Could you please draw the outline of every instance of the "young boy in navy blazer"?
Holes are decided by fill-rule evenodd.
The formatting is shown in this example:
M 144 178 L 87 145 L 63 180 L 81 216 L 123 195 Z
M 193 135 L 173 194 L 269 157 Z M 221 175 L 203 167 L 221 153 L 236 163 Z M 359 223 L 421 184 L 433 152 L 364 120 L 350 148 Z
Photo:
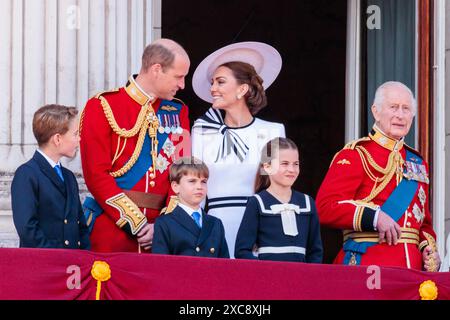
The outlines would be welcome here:
M 60 160 L 63 156 L 71 158 L 75 156 L 79 143 L 77 108 L 58 105 L 46 105 L 36 111 L 33 118 L 33 132 L 38 144 L 38 148 L 32 159 L 22 165 L 16 170 L 12 183 L 11 192 L 13 217 L 14 223 L 20 239 L 20 247 L 43 248 L 90 249 L 89 236 L 79 197 L 79 188 L 74 174 L 69 170 L 61 166 Z
M 200 207 L 201 202 L 205 199 L 207 191 L 207 180 L 209 176 L 209 171 L 206 165 L 199 160 L 192 157 L 186 157 L 174 162 L 170 169 L 170 177 L 171 187 L 178 197 L 178 203 L 173 210 L 169 213 L 170 203 L 165 215 L 156 219 L 154 230 L 154 235 L 152 249 L 152 253 L 163 254 L 180 255 L 204 257 L 210 257 L 229 258 L 229 253 L 225 237 L 224 228 L 221 220 L 215 217 L 207 215 Z

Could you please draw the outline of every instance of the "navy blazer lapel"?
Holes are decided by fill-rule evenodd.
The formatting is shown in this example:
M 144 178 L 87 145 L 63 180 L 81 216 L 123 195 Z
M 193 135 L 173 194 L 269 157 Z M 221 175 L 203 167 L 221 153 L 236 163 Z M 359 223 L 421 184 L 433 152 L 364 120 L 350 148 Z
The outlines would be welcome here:
M 69 177 L 68 170 L 63 167 L 61 167 L 62 169 L 62 173 L 64 178 L 64 182 L 66 193 L 66 199 L 65 212 L 65 216 L 67 216 L 70 212 L 71 207 L 72 209 L 72 205 L 74 198 L 74 192 L 76 189 L 73 185 L 71 177 Z
M 202 222 L 203 222 L 200 234 L 199 242 L 198 243 L 200 244 L 204 242 L 209 236 L 213 228 L 214 224 L 213 219 L 209 216 L 202 210 Z
M 181 208 L 181 207 L 177 206 L 170 214 L 178 223 L 197 237 L 198 237 L 200 233 L 200 229 L 195 222 L 188 214 L 186 211 Z
M 36 151 L 33 157 L 33 159 L 38 165 L 43 173 L 48 177 L 61 193 L 66 194 L 66 188 L 65 183 L 61 180 L 57 174 L 45 158 L 37 151 Z

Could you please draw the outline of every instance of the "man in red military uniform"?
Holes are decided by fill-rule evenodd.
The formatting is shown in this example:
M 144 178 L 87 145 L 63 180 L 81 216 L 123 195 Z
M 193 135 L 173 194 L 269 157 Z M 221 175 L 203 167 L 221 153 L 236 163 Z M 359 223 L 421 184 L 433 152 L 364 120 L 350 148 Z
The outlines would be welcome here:
M 168 176 L 168 168 L 176 156 L 190 155 L 189 144 L 189 122 L 187 105 L 173 98 L 177 91 L 185 86 L 185 77 L 189 70 L 190 63 L 187 53 L 180 45 L 170 39 L 160 39 L 145 48 L 142 58 L 142 67 L 138 76 L 131 76 L 126 86 L 118 89 L 98 94 L 88 101 L 80 119 L 80 146 L 82 165 L 86 185 L 95 199 L 89 198 L 84 202 L 85 214 L 92 231 L 90 235 L 92 250 L 102 252 L 124 251 L 133 252 L 150 249 L 153 236 L 153 223 L 168 198 L 170 187 Z
M 334 158 L 317 195 L 317 204 L 320 222 L 326 226 L 343 230 L 344 246 L 334 261 L 339 264 L 397 266 L 420 270 L 435 271 L 439 269 L 440 261 L 435 242 L 435 234 L 433 230 L 429 208 L 429 178 L 428 167 L 419 154 L 404 143 L 404 138 L 409 131 L 416 111 L 416 104 L 412 92 L 400 82 L 387 82 L 377 89 L 372 109 L 375 120 L 375 124 L 369 136 L 347 144 Z

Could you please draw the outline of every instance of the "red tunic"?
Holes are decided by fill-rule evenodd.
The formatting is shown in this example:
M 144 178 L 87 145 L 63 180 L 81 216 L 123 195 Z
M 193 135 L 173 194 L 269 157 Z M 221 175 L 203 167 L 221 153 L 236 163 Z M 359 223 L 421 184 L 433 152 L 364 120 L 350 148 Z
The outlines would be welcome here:
M 126 140 L 126 144 L 121 155 L 113 162 L 114 157 L 124 145 L 124 138 L 120 138 L 113 130 L 105 115 L 101 101 L 95 96 L 88 101 L 81 117 L 80 124 L 81 141 L 80 146 L 83 173 L 88 189 L 104 211 L 96 220 L 90 238 L 93 251 L 104 252 L 122 251 L 133 252 L 138 252 L 138 245 L 136 237 L 126 232 L 116 224 L 121 218 L 120 211 L 106 202 L 112 198 L 123 192 L 110 173 L 120 169 L 126 164 L 134 152 L 138 138 L 138 134 Z M 145 95 L 131 82 L 132 90 L 125 91 L 125 88 L 101 94 L 108 102 L 115 120 L 120 128 L 128 130 L 132 129 L 137 121 Z M 162 148 L 158 155 L 162 161 L 161 173 L 157 168 L 156 176 L 152 179 L 152 172 L 148 171 L 130 190 L 161 195 L 167 198 L 171 190 L 168 176 L 169 172 L 168 167 L 173 161 L 173 156 L 168 156 Z M 190 156 L 189 128 L 188 107 L 183 104 L 178 116 L 183 132 L 182 136 L 170 133 L 168 137 L 178 149 L 183 145 L 182 151 L 178 150 L 173 155 L 178 156 Z M 149 223 L 153 223 L 155 219 L 160 213 L 160 209 L 139 208 L 145 215 Z M 161 100 L 157 99 L 152 105 L 157 113 Z
M 384 136 L 379 132 L 373 131 L 370 137 L 348 145 L 336 155 L 331 164 L 328 172 L 319 190 L 316 201 L 321 224 L 331 228 L 346 230 L 376 232 L 373 227 L 376 206 L 380 206 L 386 201 L 397 185 L 395 174 L 386 186 L 372 201 L 372 205 L 368 205 L 354 201 L 364 199 L 371 193 L 375 184 L 364 169 L 361 157 L 355 147 L 360 146 L 366 149 L 376 163 L 383 168 L 387 166 L 389 156 L 396 144 L 404 161 L 406 152 L 402 142 L 396 141 Z M 418 231 L 420 245 L 411 243 L 400 243 L 390 246 L 385 243 L 374 245 L 368 248 L 366 253 L 361 256 L 361 265 L 399 266 L 422 270 L 423 266 L 421 250 L 428 244 L 423 232 L 428 232 L 435 240 L 435 234 L 432 228 L 431 217 L 429 211 L 429 185 L 425 182 L 419 182 L 416 193 L 408 208 L 397 222 L 401 227 L 414 229 Z M 334 262 L 339 264 L 343 263 L 345 254 L 342 248 Z M 376 178 L 382 178 L 383 174 L 377 173 Z M 423 163 L 427 173 L 428 169 L 427 163 Z

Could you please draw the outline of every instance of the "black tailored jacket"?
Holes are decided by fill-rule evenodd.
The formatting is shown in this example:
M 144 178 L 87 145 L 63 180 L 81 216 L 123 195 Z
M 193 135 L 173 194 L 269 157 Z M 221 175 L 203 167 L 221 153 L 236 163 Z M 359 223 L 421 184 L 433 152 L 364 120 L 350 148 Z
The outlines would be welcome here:
M 37 150 L 32 159 L 20 166 L 16 171 L 12 182 L 11 191 L 13 218 L 20 240 L 20 247 L 43 248 L 90 249 L 89 236 L 79 197 L 79 188 L 74 174 L 69 170 L 62 167 L 63 182 L 48 162 Z
M 202 228 L 198 227 L 195 222 L 181 207 L 177 206 L 172 212 L 163 216 L 157 218 L 155 222 L 153 243 L 152 246 L 152 253 L 191 256 L 229 258 L 229 253 L 225 238 L 224 228 L 220 219 L 206 214 L 202 211 Z

